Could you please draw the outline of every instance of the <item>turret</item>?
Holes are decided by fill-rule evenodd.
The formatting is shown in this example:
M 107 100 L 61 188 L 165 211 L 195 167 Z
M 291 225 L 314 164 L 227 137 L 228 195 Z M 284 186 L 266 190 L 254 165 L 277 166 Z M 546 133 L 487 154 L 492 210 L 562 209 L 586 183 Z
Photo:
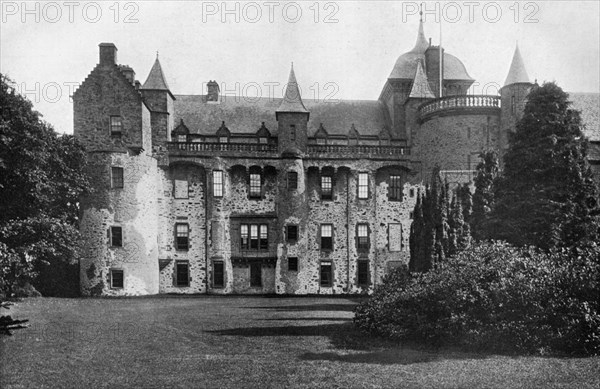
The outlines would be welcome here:
M 509 131 L 514 131 L 517 123 L 522 116 L 527 96 L 533 84 L 529 81 L 529 77 L 525 68 L 524 62 L 517 44 L 513 57 L 509 71 L 503 87 L 500 89 L 501 97 L 501 122 L 502 130 L 505 134 Z M 505 148 L 507 145 L 507 139 L 503 139 L 503 143 L 500 148 Z
M 146 80 L 140 90 L 147 106 L 149 107 L 151 115 L 152 141 L 152 146 L 161 146 L 166 142 L 171 140 L 171 133 L 174 127 L 174 106 L 173 102 L 175 99 L 168 86 L 157 54 L 155 61 Z
M 278 149 L 279 153 L 284 153 L 291 152 L 295 154 L 298 152 L 302 153 L 306 151 L 308 134 L 307 133 L 307 125 L 310 114 L 304 105 L 302 101 L 300 92 L 292 64 L 288 82 L 282 102 L 276 112 L 276 119 L 278 122 Z

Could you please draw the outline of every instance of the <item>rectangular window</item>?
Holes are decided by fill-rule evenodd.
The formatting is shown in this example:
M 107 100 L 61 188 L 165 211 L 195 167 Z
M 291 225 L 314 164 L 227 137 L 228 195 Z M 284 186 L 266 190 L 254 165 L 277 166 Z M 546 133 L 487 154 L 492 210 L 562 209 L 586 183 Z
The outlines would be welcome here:
M 220 261 L 215 261 L 217 262 L 213 262 L 213 287 L 216 288 L 220 288 L 224 287 L 224 263 Z
M 268 226 L 265 224 L 261 224 L 260 227 L 259 248 L 261 250 L 268 250 Z
M 332 267 L 331 262 L 323 262 L 321 263 L 320 274 L 320 286 L 325 287 L 331 287 L 332 285 Z
M 213 170 L 213 196 L 216 197 L 222 197 L 223 195 L 223 172 L 219 170 L 215 170 L 214 172 Z
M 366 224 L 358 224 L 357 227 L 357 249 L 360 251 L 368 251 L 369 247 L 368 225 Z
M 359 173 L 358 178 L 358 198 L 361 199 L 367 199 L 369 194 L 368 185 L 368 174 L 366 173 Z
M 358 261 L 358 280 L 357 280 L 359 285 L 368 285 L 369 281 L 369 262 L 367 261 Z
M 258 249 L 259 245 L 258 234 L 258 225 L 250 225 L 250 249 Z
M 124 288 L 124 272 L 123 270 L 111 269 L 110 274 L 111 288 L 116 289 L 120 289 Z
M 122 131 L 122 120 L 120 116 L 110 116 L 110 129 L 111 135 L 121 135 Z
M 253 287 L 261 287 L 262 285 L 262 263 L 258 262 L 254 262 L 250 263 L 250 286 Z
M 228 143 L 228 139 L 230 138 L 227 137 L 220 137 L 219 139 L 219 143 Z
M 288 172 L 288 177 L 287 175 L 288 181 L 288 189 L 291 190 L 297 189 L 298 183 L 298 176 L 297 172 Z
M 260 198 L 261 196 L 261 175 L 259 174 L 254 173 L 250 174 L 250 197 L 255 198 Z
M 189 248 L 189 225 L 182 223 L 176 223 L 176 250 L 180 250 L 187 251 Z
M 268 250 L 268 224 L 240 224 L 240 241 L 242 250 Z
M 320 145 L 325 145 L 326 143 L 326 139 L 324 138 L 317 138 L 317 144 Z
M 287 226 L 286 237 L 288 242 L 296 242 L 298 238 L 298 226 L 296 225 L 289 225 Z
M 296 257 L 289 257 L 288 260 L 288 271 L 298 271 L 298 258 Z
M 111 170 L 111 182 L 112 188 L 123 188 L 124 184 L 124 169 L 121 167 L 112 167 Z
M 388 194 L 388 199 L 392 201 L 402 201 L 402 187 L 401 176 L 397 175 L 390 175 L 389 179 Z
M 290 139 L 293 143 L 296 139 L 296 129 L 295 125 L 290 125 Z
M 187 262 L 180 261 L 176 262 L 176 286 L 180 287 L 185 286 L 189 286 L 189 263 Z
M 110 232 L 111 246 L 116 247 L 121 247 L 123 246 L 122 241 L 122 227 L 118 226 L 113 226 L 110 228 Z
M 241 242 L 241 246 L 242 250 L 247 250 L 250 248 L 249 243 L 249 226 L 244 224 L 242 224 L 240 228 Z
M 189 196 L 188 185 L 188 181 L 186 180 L 174 180 L 174 195 L 175 199 L 187 199 Z
M 186 143 L 187 141 L 187 135 L 178 135 L 177 137 L 177 141 L 180 143 Z
M 332 177 L 330 176 L 321 176 L 321 199 L 326 200 L 331 200 L 332 198 Z
M 321 250 L 332 250 L 333 248 L 333 241 L 332 237 L 333 233 L 333 226 L 330 224 L 322 224 L 321 227 Z
M 515 96 L 513 96 L 515 95 L 511 96 L 511 113 L 514 114 L 516 110 Z

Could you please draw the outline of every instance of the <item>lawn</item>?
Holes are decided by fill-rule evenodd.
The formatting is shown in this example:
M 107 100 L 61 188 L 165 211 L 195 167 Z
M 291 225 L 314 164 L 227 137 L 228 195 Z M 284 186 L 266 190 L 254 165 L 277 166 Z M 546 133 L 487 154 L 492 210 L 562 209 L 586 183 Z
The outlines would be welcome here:
M 10 311 L 14 317 L 31 319 L 31 328 L 18 331 L 11 337 L 0 338 L 0 388 L 44 387 L 100 388 L 131 387 L 155 388 L 172 387 L 235 387 L 376 388 L 380 387 L 475 388 L 600 388 L 600 358 L 563 358 L 477 354 L 399 345 L 367 337 L 352 328 L 352 309 L 358 300 L 341 298 L 288 298 L 200 296 L 196 297 L 159 296 L 142 298 L 102 299 L 57 299 L 47 298 L 27 299 Z

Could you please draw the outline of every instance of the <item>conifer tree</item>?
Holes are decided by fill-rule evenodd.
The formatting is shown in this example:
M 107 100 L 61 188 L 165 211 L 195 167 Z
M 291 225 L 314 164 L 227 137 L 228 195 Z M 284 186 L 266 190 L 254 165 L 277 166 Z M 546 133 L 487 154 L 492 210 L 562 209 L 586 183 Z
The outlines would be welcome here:
M 477 174 L 474 180 L 475 184 L 475 192 L 473 195 L 472 205 L 473 209 L 470 220 L 472 237 L 477 240 L 484 240 L 490 238 L 490 214 L 494 206 L 494 183 L 499 174 L 499 162 L 497 153 L 494 151 L 490 151 L 479 154 L 481 161 L 477 167 Z
M 594 181 L 587 157 L 588 142 L 583 134 L 580 113 L 572 109 L 567 93 L 551 81 L 533 89 L 529 94 L 522 119 L 518 122 L 515 133 L 509 136 L 509 148 L 504 157 L 504 174 L 495 187 L 496 204 L 492 217 L 498 224 L 493 237 L 506 240 L 517 245 L 534 245 L 545 249 L 557 246 L 571 246 L 583 241 L 599 242 L 599 207 L 598 188 Z

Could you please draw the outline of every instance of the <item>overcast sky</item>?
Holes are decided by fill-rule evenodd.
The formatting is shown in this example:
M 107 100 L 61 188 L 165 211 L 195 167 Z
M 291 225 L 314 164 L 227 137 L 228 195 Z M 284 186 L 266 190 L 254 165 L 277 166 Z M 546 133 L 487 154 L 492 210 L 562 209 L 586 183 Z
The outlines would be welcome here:
M 111 41 L 118 47 L 118 62 L 132 66 L 143 84 L 155 59 L 157 50 L 171 90 L 175 94 L 203 94 L 207 80 L 217 80 L 224 93 L 281 97 L 292 60 L 303 97 L 325 99 L 376 99 L 398 56 L 412 48 L 416 39 L 419 17 L 417 12 L 418 2 L 404 1 L 297 1 L 215 2 L 209 1 L 61 2 L 40 2 L 2 1 L 2 18 L 0 26 L 0 71 L 13 79 L 49 122 L 60 132 L 72 133 L 72 104 L 68 94 L 86 78 L 98 61 L 98 43 Z M 471 93 L 493 93 L 504 83 L 517 40 L 530 78 L 539 82 L 555 80 L 566 91 L 600 93 L 600 2 L 594 1 L 548 1 L 522 2 L 486 1 L 424 2 L 425 35 L 439 45 L 441 19 L 442 44 L 447 51 L 462 60 L 471 76 L 478 81 Z

